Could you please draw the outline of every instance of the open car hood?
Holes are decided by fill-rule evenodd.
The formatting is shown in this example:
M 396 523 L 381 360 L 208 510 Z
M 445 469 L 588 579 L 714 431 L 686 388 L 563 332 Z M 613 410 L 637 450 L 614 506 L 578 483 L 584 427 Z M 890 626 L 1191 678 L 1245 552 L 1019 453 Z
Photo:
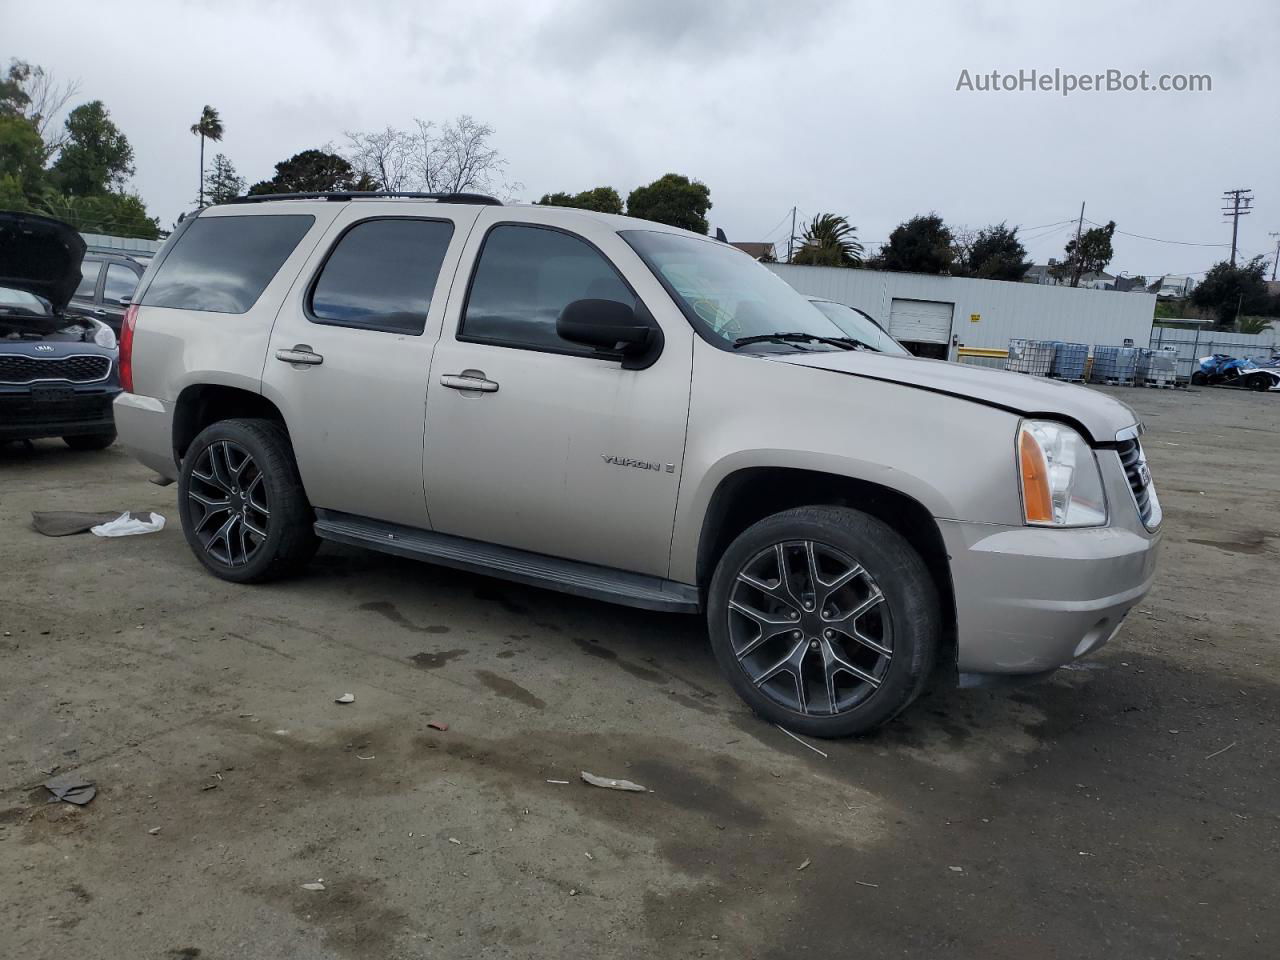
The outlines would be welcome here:
M 26 291 L 46 299 L 57 314 L 64 311 L 81 279 L 81 264 L 86 248 L 84 241 L 73 227 L 63 222 L 31 214 L 0 211 L 0 286 Z
M 1138 418 L 1128 406 L 1098 391 L 1051 379 L 936 360 L 880 354 L 862 351 L 769 354 L 767 359 L 885 381 L 957 397 L 1025 415 L 1076 422 L 1097 443 L 1114 442 L 1118 432 L 1137 424 Z

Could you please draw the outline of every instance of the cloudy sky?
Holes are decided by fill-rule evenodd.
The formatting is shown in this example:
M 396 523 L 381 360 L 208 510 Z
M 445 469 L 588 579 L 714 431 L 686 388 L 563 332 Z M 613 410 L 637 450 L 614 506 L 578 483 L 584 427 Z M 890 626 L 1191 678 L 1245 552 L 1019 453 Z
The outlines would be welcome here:
M 700 179 L 712 188 L 711 222 L 735 240 L 786 240 L 793 204 L 803 217 L 827 211 L 846 215 L 871 247 L 912 214 L 937 210 L 950 224 L 1020 223 L 1037 262 L 1059 253 L 1085 200 L 1085 218 L 1158 240 L 1119 235 L 1112 270 L 1149 275 L 1202 272 L 1226 253 L 1231 231 L 1219 212 L 1222 190 L 1253 187 L 1256 211 L 1242 221 L 1240 247 L 1245 256 L 1274 251 L 1280 216 L 1280 11 L 1274 0 L 1070 3 L 758 0 L 468 0 L 464 3 L 254 1 L 20 4 L 8 1 L 0 57 L 19 57 L 81 82 L 81 99 L 102 99 L 136 148 L 135 187 L 166 227 L 191 204 L 197 185 L 198 144 L 188 131 L 205 102 L 219 108 L 227 130 L 220 148 L 250 182 L 269 177 L 276 161 L 304 149 L 342 140 L 343 132 L 470 114 L 492 125 L 521 199 L 610 183 L 622 193 L 671 170 Z M 960 73 L 1072 71 L 1211 75 L 1212 92 L 957 92 Z

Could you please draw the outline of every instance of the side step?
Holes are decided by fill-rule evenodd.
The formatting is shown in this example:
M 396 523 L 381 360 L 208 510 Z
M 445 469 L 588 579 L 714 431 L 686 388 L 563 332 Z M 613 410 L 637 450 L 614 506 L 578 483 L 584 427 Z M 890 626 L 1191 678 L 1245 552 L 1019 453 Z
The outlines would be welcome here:
M 328 510 L 316 510 L 315 534 L 323 539 L 469 571 L 482 573 L 516 582 L 643 609 L 672 612 L 695 613 L 700 609 L 698 590 L 693 586 L 658 578 L 548 556 Z

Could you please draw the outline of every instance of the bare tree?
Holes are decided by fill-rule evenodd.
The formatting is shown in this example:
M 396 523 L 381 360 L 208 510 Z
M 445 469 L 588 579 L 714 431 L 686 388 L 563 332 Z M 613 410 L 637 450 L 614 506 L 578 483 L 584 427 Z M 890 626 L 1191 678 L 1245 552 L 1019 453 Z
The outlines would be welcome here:
M 507 162 L 490 142 L 494 128 L 467 115 L 441 124 L 416 118 L 414 130 L 402 131 L 389 126 L 381 133 L 348 132 L 346 157 L 356 169 L 378 181 L 384 189 L 394 191 L 416 190 L 439 193 L 478 192 L 508 192 L 517 187 L 502 179 Z
M 60 83 L 55 74 L 38 65 L 34 66 L 24 61 L 13 60 L 8 71 L 9 81 L 17 87 L 18 97 L 12 101 L 18 113 L 33 124 L 44 142 L 47 155 L 53 157 L 66 142 L 68 132 L 64 127 L 56 123 L 65 107 L 80 90 L 80 80 L 72 80 Z

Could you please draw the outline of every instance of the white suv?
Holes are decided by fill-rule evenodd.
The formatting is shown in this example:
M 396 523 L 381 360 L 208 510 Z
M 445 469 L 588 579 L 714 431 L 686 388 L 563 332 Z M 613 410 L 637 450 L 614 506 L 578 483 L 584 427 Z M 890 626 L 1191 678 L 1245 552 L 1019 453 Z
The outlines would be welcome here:
M 1161 514 L 1129 408 L 1087 388 L 904 356 L 831 305 L 815 305 L 728 244 L 651 222 L 548 206 L 504 206 L 480 196 L 330 194 L 249 198 L 186 217 L 148 269 L 124 326 L 116 417 L 122 442 L 146 465 L 178 481 L 181 524 L 196 557 L 220 578 L 250 583 L 298 568 L 325 538 L 642 608 L 706 613 L 714 651 L 734 689 L 758 712 L 795 730 L 828 737 L 870 730 L 906 707 L 933 674 L 969 682 L 1044 674 L 1105 644 L 1152 581 Z

